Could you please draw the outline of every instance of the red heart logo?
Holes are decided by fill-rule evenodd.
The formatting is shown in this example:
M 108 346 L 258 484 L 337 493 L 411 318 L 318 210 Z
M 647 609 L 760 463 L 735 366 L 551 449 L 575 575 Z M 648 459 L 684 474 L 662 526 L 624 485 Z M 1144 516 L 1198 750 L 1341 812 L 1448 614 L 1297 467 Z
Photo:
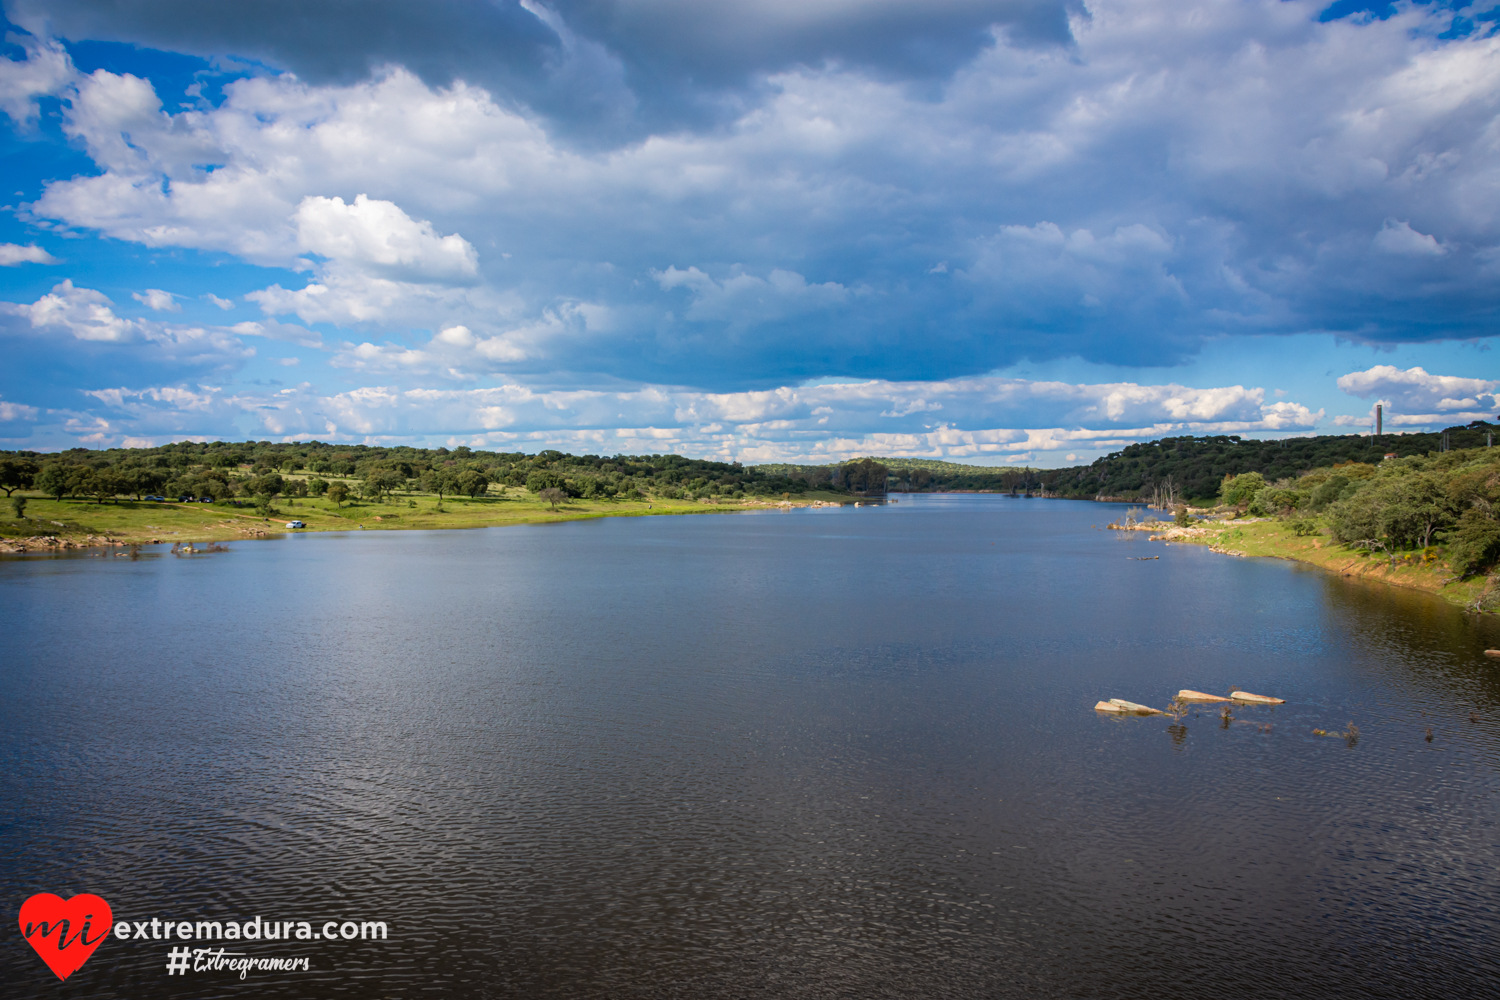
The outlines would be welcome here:
M 51 893 L 38 893 L 24 902 L 19 915 L 20 930 L 25 938 L 60 979 L 65 980 L 86 962 L 101 942 L 112 932 L 112 912 L 105 900 L 93 894 L 79 894 L 66 901 Z

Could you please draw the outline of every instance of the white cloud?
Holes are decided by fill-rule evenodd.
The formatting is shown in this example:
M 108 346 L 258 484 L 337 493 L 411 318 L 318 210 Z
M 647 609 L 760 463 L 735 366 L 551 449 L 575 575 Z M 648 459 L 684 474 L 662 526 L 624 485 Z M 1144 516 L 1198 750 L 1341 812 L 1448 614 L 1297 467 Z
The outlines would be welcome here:
M 0 244 L 0 266 L 12 267 L 23 263 L 58 264 L 57 259 L 44 249 L 38 247 L 34 244 L 24 246 L 8 243 Z
M 79 341 L 126 342 L 136 338 L 139 331 L 138 323 L 115 315 L 110 298 L 95 290 L 75 287 L 70 279 L 66 279 L 31 305 L 3 304 L 8 312 L 28 318 L 35 329 L 66 331 Z
M 39 113 L 36 97 L 59 94 L 73 80 L 75 73 L 71 61 L 63 47 L 55 41 L 28 36 L 13 37 L 6 40 L 24 45 L 27 57 L 22 60 L 0 59 L 0 108 L 19 126 L 28 126 Z
M 391 201 L 373 200 L 361 193 L 347 206 L 341 198 L 306 197 L 298 207 L 295 218 L 299 249 L 318 254 L 368 274 L 412 282 L 434 281 L 444 283 L 466 282 L 477 274 L 478 255 L 472 245 L 458 235 L 439 236 L 429 222 L 413 220 Z
M 237 336 L 253 336 L 297 344 L 301 346 L 320 349 L 324 346 L 321 336 L 316 332 L 294 324 L 281 323 L 273 319 L 266 319 L 261 321 L 247 321 L 235 324 L 228 329 Z
M 203 297 L 222 310 L 228 311 L 234 308 L 236 304 L 231 300 L 220 297 L 211 293 L 207 293 Z
M 159 289 L 148 289 L 143 293 L 132 293 L 132 298 L 155 311 L 181 312 L 181 305 L 176 302 L 173 294 Z
M 563 447 L 580 451 L 682 451 L 741 461 L 803 460 L 824 462 L 857 454 L 1031 460 L 1036 454 L 1118 447 L 1133 440 L 1182 433 L 1237 433 L 1312 426 L 1323 414 L 1291 403 L 1260 404 L 1260 391 L 1240 388 L 1196 390 L 1180 386 L 1088 385 L 987 378 L 938 383 L 867 382 L 738 393 L 700 393 L 654 386 L 625 391 L 539 390 L 515 384 L 484 388 L 424 389 L 372 386 L 326 395 L 307 385 L 268 394 L 211 393 L 207 390 L 104 390 L 93 395 L 117 411 L 106 418 L 122 434 L 121 414 L 128 413 L 150 432 L 159 433 L 166 417 L 193 408 L 227 424 L 249 416 L 268 434 L 382 440 L 442 440 L 519 448 Z M 364 345 L 350 354 L 386 357 L 391 365 L 429 363 L 420 352 Z M 926 394 L 944 398 L 943 420 L 934 421 L 909 405 Z M 889 412 L 912 410 L 893 425 Z
M 1420 423 L 1447 419 L 1451 422 L 1462 416 L 1472 419 L 1484 419 L 1483 411 L 1500 410 L 1500 396 L 1495 395 L 1500 386 L 1500 379 L 1492 380 L 1459 376 L 1434 375 L 1419 367 L 1402 370 L 1390 365 L 1377 365 L 1367 370 L 1346 374 L 1337 380 L 1338 387 L 1347 394 L 1366 399 L 1377 398 L 1395 410 L 1410 415 L 1426 411 L 1428 415 Z M 1436 414 L 1445 411 L 1468 411 L 1481 412 L 1480 416 L 1451 412 L 1447 418 Z M 1397 416 L 1388 409 L 1387 422 Z
M 1072 21 L 1076 50 L 1010 45 L 1002 37 L 929 94 L 834 64 L 761 76 L 740 118 L 699 134 L 682 128 L 606 151 L 571 149 L 517 103 L 462 82 L 435 89 L 398 66 L 351 86 L 313 86 L 289 76 L 237 80 L 221 105 L 166 112 L 148 82 L 102 70 L 78 79 L 64 122 L 104 172 L 51 183 L 31 213 L 148 245 L 220 249 L 256 263 L 288 267 L 317 254 L 306 288 L 275 284 L 255 296 L 267 314 L 364 327 L 369 342 L 460 325 L 486 340 L 568 303 L 588 302 L 612 314 L 615 352 L 569 338 L 527 344 L 528 361 L 611 372 L 623 353 L 658 366 L 650 380 L 704 385 L 787 377 L 878 356 L 887 376 L 996 368 L 1029 351 L 1119 362 L 1170 361 L 1215 332 L 1351 329 L 1367 339 L 1428 335 L 1436 308 L 1455 337 L 1489 330 L 1497 296 L 1475 255 L 1500 244 L 1500 216 L 1477 208 L 1493 200 L 1492 97 L 1500 86 L 1496 39 L 1435 40 L 1439 15 L 1414 5 L 1383 21 L 1318 23 L 1312 2 L 1108 0 Z M 1442 297 L 1410 275 L 1414 253 L 1448 270 Z M 785 337 L 723 337 L 759 326 Z M 925 368 L 930 348 L 948 339 L 952 349 Z
M 1443 256 L 1449 251 L 1432 236 L 1417 232 L 1406 222 L 1387 219 L 1382 228 L 1374 238 L 1374 246 L 1387 253 L 1411 256 Z
M 24 404 L 12 402 L 0 399 L 0 423 L 20 421 L 36 421 L 40 413 L 38 408 Z
M 172 365 L 222 368 L 234 366 L 255 354 L 238 339 L 235 331 L 222 328 L 164 323 L 152 320 L 123 318 L 114 312 L 112 301 L 100 291 L 75 286 L 71 279 L 66 279 L 31 304 L 0 302 L 0 315 L 9 315 L 27 321 L 32 331 L 45 334 L 62 332 L 76 341 L 118 345 L 137 354 L 143 364 L 161 366 Z

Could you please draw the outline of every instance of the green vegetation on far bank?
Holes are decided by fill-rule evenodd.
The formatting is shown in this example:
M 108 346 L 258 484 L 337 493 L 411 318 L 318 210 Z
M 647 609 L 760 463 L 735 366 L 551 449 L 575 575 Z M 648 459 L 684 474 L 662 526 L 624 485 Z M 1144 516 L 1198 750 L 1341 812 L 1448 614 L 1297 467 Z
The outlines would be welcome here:
M 1223 478 L 1219 489 L 1220 510 L 1249 518 L 1194 524 L 1186 507 L 1178 507 L 1172 527 L 1160 522 L 1158 539 L 1202 542 L 1236 554 L 1277 556 L 1312 563 L 1345 574 L 1432 591 L 1473 610 L 1500 611 L 1500 593 L 1493 575 L 1500 564 L 1500 450 L 1484 447 L 1381 459 L 1379 463 L 1345 462 L 1271 482 L 1257 471 Z
M 86 499 L 56 499 L 26 494 L 25 518 L 0 517 L 0 547 L 35 550 L 44 547 L 24 540 L 52 536 L 59 544 L 87 545 L 107 540 L 127 544 L 221 541 L 283 533 L 323 531 L 475 528 L 515 524 L 556 522 L 614 516 L 644 516 L 720 512 L 765 507 L 777 500 L 562 500 L 555 504 L 514 487 L 475 498 L 404 494 L 337 504 L 326 498 L 277 498 L 269 509 L 227 500 L 208 504 L 122 500 L 105 504 Z M 794 502 L 798 504 L 833 498 L 810 494 Z M 307 527 L 288 530 L 286 523 L 297 519 Z
M 1054 469 L 978 466 L 923 459 L 879 457 L 865 460 L 886 470 L 891 490 L 917 492 L 979 491 L 1036 494 L 1074 499 L 1149 500 L 1163 489 L 1180 501 L 1212 502 L 1224 477 L 1256 471 L 1269 481 L 1299 476 L 1313 469 L 1349 462 L 1379 463 L 1387 453 L 1404 458 L 1454 449 L 1483 448 L 1500 430 L 1496 425 L 1478 421 L 1435 433 L 1387 434 L 1377 438 L 1366 435 L 1323 435 L 1272 440 L 1252 440 L 1230 435 L 1172 437 L 1133 444 L 1086 465 Z M 786 478 L 843 486 L 846 471 L 861 462 L 838 465 L 763 465 L 755 468 Z

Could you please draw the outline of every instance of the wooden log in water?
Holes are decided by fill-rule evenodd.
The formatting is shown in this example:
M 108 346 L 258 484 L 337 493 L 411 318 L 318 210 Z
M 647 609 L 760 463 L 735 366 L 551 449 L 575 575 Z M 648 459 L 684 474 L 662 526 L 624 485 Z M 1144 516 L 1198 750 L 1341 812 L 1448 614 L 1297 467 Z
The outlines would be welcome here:
M 1242 691 L 1233 691 L 1230 696 L 1235 700 L 1239 701 L 1260 704 L 1284 704 L 1286 700 L 1273 697 L 1254 694 Z
M 1500 650 L 1489 649 L 1484 651 L 1484 655 L 1491 658 L 1500 658 Z

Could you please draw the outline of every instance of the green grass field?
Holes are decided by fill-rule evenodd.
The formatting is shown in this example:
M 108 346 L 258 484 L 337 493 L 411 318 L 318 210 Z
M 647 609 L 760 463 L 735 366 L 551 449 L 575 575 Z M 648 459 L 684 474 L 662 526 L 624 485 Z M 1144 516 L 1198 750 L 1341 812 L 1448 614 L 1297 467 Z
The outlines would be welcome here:
M 552 506 L 519 487 L 475 498 L 396 494 L 382 503 L 362 500 L 337 506 L 325 499 L 277 499 L 274 516 L 266 517 L 250 506 L 234 507 L 225 502 L 209 504 L 121 500 L 102 503 L 80 498 L 60 500 L 27 493 L 26 518 L 0 518 L 0 536 L 11 541 L 50 534 L 72 542 L 104 537 L 129 544 L 216 541 L 292 532 L 474 528 L 526 523 L 542 523 L 614 516 L 649 516 L 761 509 L 778 502 L 778 498 L 709 501 L 588 499 Z M 801 506 L 816 500 L 848 501 L 848 496 L 808 494 L 791 501 Z M 306 529 L 289 529 L 284 526 L 292 519 L 306 522 Z M 11 515 L 8 503 L 0 511 Z

